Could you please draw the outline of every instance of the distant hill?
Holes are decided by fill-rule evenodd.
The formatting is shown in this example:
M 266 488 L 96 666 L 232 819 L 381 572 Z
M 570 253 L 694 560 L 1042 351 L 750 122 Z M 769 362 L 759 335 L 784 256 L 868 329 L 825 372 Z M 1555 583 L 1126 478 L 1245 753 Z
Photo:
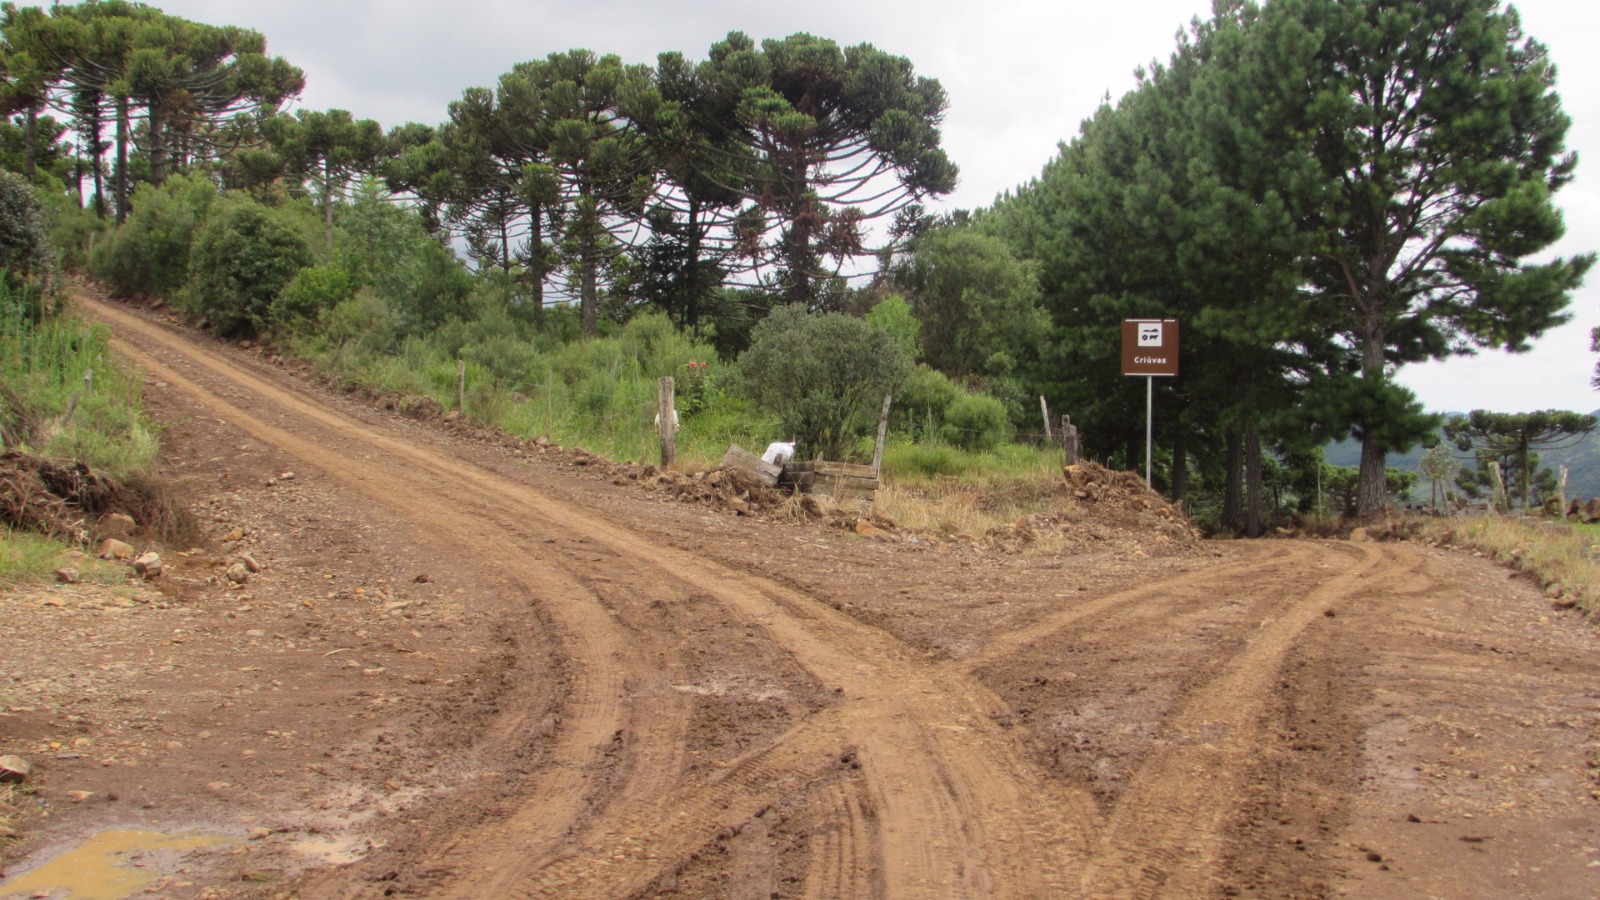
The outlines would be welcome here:
M 1567 492 L 1568 498 L 1585 498 L 1600 497 L 1600 428 L 1569 447 L 1540 452 L 1540 465 L 1558 472 L 1563 466 L 1569 469 Z M 1360 443 L 1353 440 L 1345 440 L 1327 445 L 1324 449 L 1325 459 L 1331 465 L 1351 467 L 1358 467 L 1360 458 Z M 1395 468 L 1417 471 L 1425 451 L 1420 446 L 1405 454 L 1389 454 L 1388 465 Z M 1429 495 L 1428 479 L 1422 478 L 1413 494 L 1415 498 L 1425 500 Z M 1600 409 L 1591 413 L 1600 418 Z M 1447 418 L 1458 413 L 1446 413 Z M 1438 436 L 1443 440 L 1442 429 Z

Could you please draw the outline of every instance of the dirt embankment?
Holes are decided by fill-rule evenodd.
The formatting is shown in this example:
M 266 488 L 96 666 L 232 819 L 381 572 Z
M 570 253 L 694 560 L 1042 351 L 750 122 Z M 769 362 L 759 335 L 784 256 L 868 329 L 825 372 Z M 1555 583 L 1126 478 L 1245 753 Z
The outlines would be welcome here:
M 1107 472 L 1064 483 L 1062 514 L 1008 528 L 1069 531 L 1082 541 L 952 541 L 873 525 L 887 537 L 785 515 L 739 515 L 754 493 L 443 429 L 306 386 L 254 357 L 204 343 L 113 307 L 95 306 L 149 377 L 150 404 L 169 425 L 167 461 L 208 539 L 173 551 L 160 581 L 107 591 L 79 586 L 0 594 L 1 749 L 36 763 L 0 896 L 91 834 L 115 827 L 225 838 L 208 849 L 144 851 L 162 874 L 148 889 L 164 896 L 1298 896 L 1590 896 L 1600 887 L 1600 812 L 1590 771 L 1600 755 L 1600 720 L 1591 697 L 1600 663 L 1591 629 L 1484 562 L 1408 544 L 1298 541 L 1188 544 L 1181 523 Z M 226 573 L 245 554 L 261 565 L 242 583 Z

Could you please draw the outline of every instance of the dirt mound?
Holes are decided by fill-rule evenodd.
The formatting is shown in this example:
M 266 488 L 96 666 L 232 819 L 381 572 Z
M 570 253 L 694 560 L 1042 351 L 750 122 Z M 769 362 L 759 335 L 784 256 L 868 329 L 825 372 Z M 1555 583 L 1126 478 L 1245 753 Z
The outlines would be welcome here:
M 789 492 L 769 487 L 747 471 L 731 467 L 720 467 L 701 472 L 686 474 L 653 466 L 630 464 L 617 465 L 600 461 L 600 465 L 608 466 L 615 484 L 633 483 L 645 488 L 663 492 L 681 501 L 722 507 L 740 515 L 749 515 L 781 506 L 790 500 Z
M 158 485 L 142 481 L 120 482 L 94 471 L 81 462 L 66 464 L 13 451 L 0 455 L 0 521 L 10 527 L 78 541 L 107 536 L 124 537 L 136 529 L 168 540 L 191 537 L 198 532 L 191 516 L 176 505 Z

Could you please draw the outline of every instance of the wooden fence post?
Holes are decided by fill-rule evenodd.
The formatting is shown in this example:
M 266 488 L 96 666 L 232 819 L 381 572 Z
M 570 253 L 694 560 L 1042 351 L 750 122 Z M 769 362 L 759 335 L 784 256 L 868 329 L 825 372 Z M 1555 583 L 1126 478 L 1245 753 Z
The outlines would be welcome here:
M 1065 454 L 1066 465 L 1076 465 L 1080 460 L 1079 434 L 1077 428 L 1072 423 L 1069 415 L 1063 414 L 1061 418 L 1060 427 L 1060 437 Z
M 675 439 L 676 431 L 675 388 L 673 376 L 659 378 L 659 389 L 657 423 L 661 450 L 661 465 L 666 466 L 675 462 Z
M 1046 440 L 1049 442 L 1054 442 L 1054 437 L 1052 430 L 1050 413 L 1045 396 L 1041 395 L 1040 402 Z
M 1559 505 L 1558 509 L 1559 514 L 1564 522 L 1567 518 L 1567 507 L 1566 490 L 1569 473 L 1569 469 L 1564 466 L 1560 468 L 1559 489 L 1558 499 Z
M 872 465 L 876 478 L 880 473 L 886 438 L 886 434 L 892 402 L 892 394 L 886 394 L 884 399 L 877 432 L 874 455 Z
M 1492 505 L 1497 512 L 1503 510 L 1506 514 L 1510 514 L 1510 503 L 1501 468 L 1498 462 L 1490 462 L 1489 466 L 1493 487 L 1492 498 Z

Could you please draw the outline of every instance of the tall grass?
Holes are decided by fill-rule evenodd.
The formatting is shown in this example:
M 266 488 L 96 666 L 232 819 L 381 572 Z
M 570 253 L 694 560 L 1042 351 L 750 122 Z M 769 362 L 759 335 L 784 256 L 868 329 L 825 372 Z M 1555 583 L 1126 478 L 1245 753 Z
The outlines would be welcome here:
M 0 278 L 0 424 L 7 447 L 49 457 L 77 459 L 118 476 L 150 470 L 159 448 L 155 428 L 143 414 L 140 379 L 108 351 L 109 332 L 104 326 L 85 323 L 67 314 L 36 319 L 28 310 L 29 304 Z
M 466 362 L 465 416 L 523 437 L 545 436 L 562 445 L 579 445 L 618 461 L 652 462 L 660 458 L 656 420 L 660 377 L 673 376 L 678 386 L 679 427 L 676 452 L 681 466 L 692 469 L 715 464 L 731 442 L 759 449 L 778 437 L 776 418 L 759 412 L 725 388 L 732 374 L 721 370 L 714 349 L 679 333 L 662 315 L 638 316 L 611 335 L 561 344 L 529 332 L 514 350 L 500 346 L 508 335 L 472 335 L 472 343 L 461 343 L 462 334 L 406 338 L 393 353 L 372 352 L 353 342 L 334 344 L 322 338 L 301 339 L 295 350 L 347 383 L 379 391 L 429 397 L 448 410 L 458 408 L 458 359 Z
M 1057 506 L 1062 489 L 1061 450 L 1004 443 L 992 452 L 967 451 L 937 443 L 913 443 L 898 441 L 886 446 L 883 463 L 883 482 L 875 497 L 875 508 L 895 518 L 901 526 L 978 535 L 1031 514 L 1052 512 Z

